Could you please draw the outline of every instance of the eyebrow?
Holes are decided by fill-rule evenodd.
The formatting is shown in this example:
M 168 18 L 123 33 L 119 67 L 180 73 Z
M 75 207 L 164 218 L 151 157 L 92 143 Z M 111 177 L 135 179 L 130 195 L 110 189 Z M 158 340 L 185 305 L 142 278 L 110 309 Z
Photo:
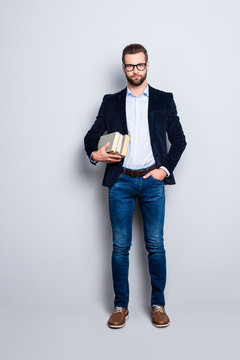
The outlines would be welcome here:
M 146 64 L 143 62 L 136 64 L 124 64 L 127 65 L 133 65 Z

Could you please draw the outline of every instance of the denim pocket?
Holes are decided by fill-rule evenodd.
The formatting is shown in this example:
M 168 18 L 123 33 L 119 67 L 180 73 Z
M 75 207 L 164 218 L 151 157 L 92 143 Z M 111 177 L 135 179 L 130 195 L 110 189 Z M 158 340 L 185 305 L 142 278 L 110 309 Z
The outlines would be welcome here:
M 125 173 L 120 173 L 117 179 L 118 180 L 122 178 L 124 174 Z
M 151 178 L 159 182 L 164 182 L 164 180 L 161 180 L 156 178 L 151 175 L 150 176 Z

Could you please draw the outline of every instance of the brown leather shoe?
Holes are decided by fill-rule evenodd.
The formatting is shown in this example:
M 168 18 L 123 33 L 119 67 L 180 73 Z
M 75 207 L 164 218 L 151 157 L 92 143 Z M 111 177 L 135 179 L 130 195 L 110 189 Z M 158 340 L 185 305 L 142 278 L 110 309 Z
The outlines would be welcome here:
M 125 309 L 121 307 L 116 306 L 118 307 L 115 307 L 113 312 L 110 317 L 108 321 L 108 326 L 111 328 L 120 328 L 124 326 L 125 325 L 125 321 L 129 316 L 129 314 L 128 309 Z
M 152 308 L 152 323 L 157 327 L 165 327 L 169 325 L 170 321 L 170 320 L 167 314 L 166 314 L 164 306 L 160 305 L 153 305 Z

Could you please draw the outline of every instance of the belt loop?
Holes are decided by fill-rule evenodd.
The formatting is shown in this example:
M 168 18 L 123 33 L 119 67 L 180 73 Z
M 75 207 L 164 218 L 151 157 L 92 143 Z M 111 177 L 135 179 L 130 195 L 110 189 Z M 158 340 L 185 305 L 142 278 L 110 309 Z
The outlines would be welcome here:
M 147 174 L 149 171 L 150 167 L 151 166 L 147 167 Z

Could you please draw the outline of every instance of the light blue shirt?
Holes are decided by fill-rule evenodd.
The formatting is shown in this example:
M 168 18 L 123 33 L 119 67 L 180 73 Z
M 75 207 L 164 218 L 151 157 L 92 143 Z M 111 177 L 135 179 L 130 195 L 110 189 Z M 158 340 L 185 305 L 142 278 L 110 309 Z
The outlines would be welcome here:
M 155 164 L 155 160 L 152 151 L 149 129 L 148 118 L 149 85 L 148 87 L 148 83 L 142 95 L 136 97 L 127 86 L 126 101 L 126 115 L 127 121 L 128 135 L 130 135 L 130 140 L 126 157 L 124 159 L 122 166 L 133 170 L 145 168 Z M 160 167 L 167 172 L 167 177 L 170 175 L 169 170 L 162 166 Z M 90 158 L 91 162 L 97 163 L 98 162 Z

